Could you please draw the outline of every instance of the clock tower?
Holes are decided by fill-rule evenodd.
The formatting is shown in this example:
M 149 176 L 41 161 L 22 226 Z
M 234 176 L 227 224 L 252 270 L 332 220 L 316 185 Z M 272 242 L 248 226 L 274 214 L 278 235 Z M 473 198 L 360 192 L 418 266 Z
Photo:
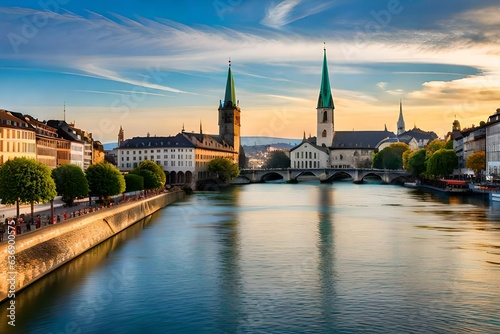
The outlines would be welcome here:
M 238 160 L 240 148 L 240 109 L 238 101 L 236 100 L 234 82 L 231 70 L 231 61 L 229 61 L 229 65 L 224 102 L 221 100 L 218 108 L 219 114 L 219 137 L 234 148 L 235 154 L 233 158 L 234 163 L 238 163 Z
M 324 51 L 321 86 L 317 106 L 317 139 L 316 144 L 319 146 L 324 146 L 329 147 L 332 145 L 334 130 L 334 105 L 329 81 L 329 77 L 326 54 L 326 48 L 325 46 Z

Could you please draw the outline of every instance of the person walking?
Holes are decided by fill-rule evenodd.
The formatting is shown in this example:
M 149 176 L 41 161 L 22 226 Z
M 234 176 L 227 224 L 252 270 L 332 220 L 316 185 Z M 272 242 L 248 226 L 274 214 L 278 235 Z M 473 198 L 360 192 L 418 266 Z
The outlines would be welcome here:
M 39 214 L 38 213 L 36 220 L 36 229 L 39 229 L 41 226 L 41 218 Z

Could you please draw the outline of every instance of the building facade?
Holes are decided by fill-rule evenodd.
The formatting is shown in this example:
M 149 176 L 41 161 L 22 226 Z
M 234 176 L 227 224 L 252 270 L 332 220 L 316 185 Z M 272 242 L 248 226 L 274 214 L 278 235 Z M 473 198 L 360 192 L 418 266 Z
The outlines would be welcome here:
M 236 99 L 234 81 L 231 70 L 229 65 L 224 102 L 220 101 L 218 109 L 218 115 L 219 135 L 204 134 L 200 124 L 200 133 L 188 133 L 183 130 L 175 136 L 163 137 L 136 137 L 129 139 L 124 139 L 124 132 L 121 126 L 118 136 L 119 146 L 116 151 L 116 164 L 120 170 L 126 172 L 138 167 L 143 160 L 152 160 L 162 167 L 167 177 L 167 182 L 173 184 L 190 184 L 194 185 L 196 181 L 210 176 L 207 170 L 209 162 L 216 158 L 227 158 L 238 164 L 243 153 L 240 146 L 241 111 Z
M 376 150 L 379 143 L 389 138 L 394 138 L 397 136 L 386 129 L 383 131 L 335 131 L 334 112 L 335 108 L 330 85 L 326 53 L 324 48 L 321 83 L 320 90 L 316 109 L 317 121 L 317 136 L 312 138 L 304 139 L 302 143 L 290 150 L 291 168 L 302 168 L 306 169 L 323 168 L 365 168 L 371 166 L 372 156 Z
M 34 128 L 29 123 L 14 116 L 13 116 L 11 112 L 1 109 L 0 112 L 0 166 L 7 161 L 19 157 L 24 157 L 36 159 L 36 133 Z
M 486 128 L 486 171 L 487 177 L 491 180 L 500 180 L 500 108 L 497 109 L 495 114 L 489 116 L 488 121 L 485 126 Z

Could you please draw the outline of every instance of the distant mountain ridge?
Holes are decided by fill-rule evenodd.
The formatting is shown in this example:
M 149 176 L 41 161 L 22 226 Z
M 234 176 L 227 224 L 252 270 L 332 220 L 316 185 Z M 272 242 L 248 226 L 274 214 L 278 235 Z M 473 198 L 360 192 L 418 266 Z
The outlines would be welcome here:
M 241 145 L 244 146 L 265 145 L 282 144 L 288 144 L 292 146 L 295 146 L 301 143 L 303 141 L 300 139 L 295 139 L 275 137 L 248 136 L 244 136 L 242 137 L 241 138 Z
M 244 146 L 265 145 L 282 144 L 288 144 L 292 146 L 295 146 L 301 143 L 302 139 L 295 139 L 275 137 L 248 136 L 241 136 L 241 145 Z M 104 150 L 109 151 L 117 147 L 117 142 L 107 143 L 103 144 Z

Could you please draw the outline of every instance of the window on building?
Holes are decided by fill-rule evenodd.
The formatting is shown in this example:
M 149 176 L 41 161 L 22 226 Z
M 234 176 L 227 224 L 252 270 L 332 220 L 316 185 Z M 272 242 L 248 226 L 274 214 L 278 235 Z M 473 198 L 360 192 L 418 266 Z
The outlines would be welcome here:
M 326 123 L 328 119 L 328 116 L 327 111 L 324 111 L 323 114 L 323 123 Z
M 171 161 L 171 166 L 175 166 L 175 161 Z
M 150 158 L 150 160 L 154 160 L 154 157 L 153 154 Z
M 326 137 L 327 135 L 327 131 L 325 130 L 323 130 L 322 135 L 322 137 Z

